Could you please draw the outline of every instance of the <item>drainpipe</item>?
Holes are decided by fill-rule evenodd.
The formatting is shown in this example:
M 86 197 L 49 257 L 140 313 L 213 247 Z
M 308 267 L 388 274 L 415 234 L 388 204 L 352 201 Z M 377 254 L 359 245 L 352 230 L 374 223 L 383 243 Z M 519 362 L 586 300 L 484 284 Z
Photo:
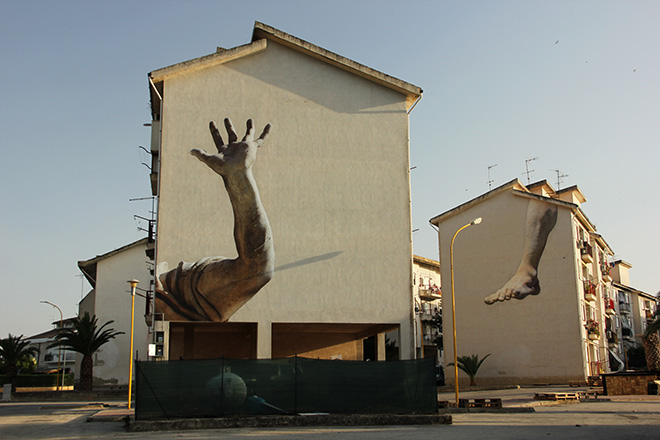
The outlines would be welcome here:
M 161 96 L 149 73 L 148 78 L 149 82 L 153 90 L 159 98 L 159 117 L 160 115 L 159 127 L 158 164 L 157 189 L 156 200 L 157 198 L 156 219 L 156 226 L 158 223 L 159 201 L 160 187 L 160 174 L 162 155 L 162 141 L 163 119 L 163 97 Z M 151 311 L 151 315 L 152 343 L 156 343 L 155 299 L 156 293 L 155 289 L 157 273 L 156 269 L 157 257 L 158 253 L 157 249 L 158 245 L 157 234 L 157 226 L 154 241 L 154 275 L 151 282 L 154 287 L 152 298 Z M 152 206 L 152 211 L 154 210 Z
M 411 107 L 407 112 L 407 115 L 409 115 L 417 104 L 422 98 L 422 95 L 419 95 L 419 96 L 416 101 L 415 101 Z
M 613 351 L 608 347 L 607 348 L 607 349 L 614 358 L 618 361 L 620 365 L 616 372 L 620 372 L 624 369 L 625 365 L 624 361 L 620 359 L 620 357 Z

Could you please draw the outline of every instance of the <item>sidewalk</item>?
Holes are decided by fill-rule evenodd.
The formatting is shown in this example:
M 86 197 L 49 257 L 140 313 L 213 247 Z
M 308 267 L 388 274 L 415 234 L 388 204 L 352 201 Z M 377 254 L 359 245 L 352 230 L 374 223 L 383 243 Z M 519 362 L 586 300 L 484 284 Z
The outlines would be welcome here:
M 122 405 L 109 405 L 98 412 L 87 419 L 88 422 L 114 422 L 127 421 L 134 420 L 134 408 L 130 409 L 130 411 L 127 407 L 127 403 Z
M 490 388 L 476 389 L 468 387 L 459 388 L 459 399 L 502 399 L 502 404 L 503 408 L 516 408 L 555 405 L 572 401 L 537 400 L 533 397 L 538 393 L 542 394 L 561 393 L 585 393 L 594 389 L 587 387 L 573 387 L 557 385 L 558 386 L 530 386 L 514 387 L 494 389 Z M 589 399 L 590 402 L 605 401 L 626 402 L 637 401 L 660 402 L 660 395 L 635 395 L 611 396 L 597 395 L 595 399 Z M 438 401 L 444 401 L 455 402 L 455 392 L 453 388 L 449 387 L 440 387 L 438 394 Z

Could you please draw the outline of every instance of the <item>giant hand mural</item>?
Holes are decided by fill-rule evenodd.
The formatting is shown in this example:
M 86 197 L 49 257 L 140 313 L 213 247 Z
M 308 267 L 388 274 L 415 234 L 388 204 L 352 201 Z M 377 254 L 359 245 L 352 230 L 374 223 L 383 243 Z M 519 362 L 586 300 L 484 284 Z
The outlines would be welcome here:
M 557 209 L 556 205 L 536 200 L 530 200 L 526 216 L 524 249 L 520 264 L 514 275 L 499 290 L 483 299 L 487 305 L 512 299 L 520 300 L 530 295 L 538 295 L 541 291 L 537 275 L 539 263 L 547 241 L 548 236 L 555 226 L 557 219 Z
M 228 144 L 224 141 L 214 122 L 210 122 L 209 128 L 217 150 L 215 155 L 200 149 L 194 149 L 189 152 L 221 177 L 232 205 L 234 220 L 234 236 L 238 257 L 234 259 L 219 257 L 208 257 L 193 263 L 180 261 L 176 267 L 170 270 L 167 262 L 160 262 L 157 267 L 156 293 L 155 304 L 157 313 L 163 313 L 167 321 L 227 321 L 235 312 L 255 295 L 272 278 L 274 267 L 274 253 L 271 228 L 259 195 L 252 171 L 258 148 L 263 145 L 270 132 L 271 124 L 266 125 L 260 136 L 255 139 L 255 130 L 251 119 L 247 121 L 246 135 L 239 141 L 231 120 L 225 118 L 224 122 L 228 136 Z

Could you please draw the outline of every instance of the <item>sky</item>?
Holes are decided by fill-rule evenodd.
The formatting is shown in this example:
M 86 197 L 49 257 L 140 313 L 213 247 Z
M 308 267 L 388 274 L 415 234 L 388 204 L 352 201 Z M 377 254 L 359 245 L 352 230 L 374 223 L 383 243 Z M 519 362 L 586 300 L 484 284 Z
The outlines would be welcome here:
M 619 258 L 632 263 L 631 285 L 650 294 L 660 291 L 656 251 L 660 246 L 657 230 L 660 150 L 660 1 L 624 1 L 445 1 L 290 0 L 271 1 L 18 1 L 0 0 L 0 337 L 9 333 L 28 336 L 47 330 L 60 314 L 43 300 L 60 306 L 65 318 L 75 316 L 79 300 L 92 288 L 81 276 L 76 264 L 144 237 L 146 224 L 133 216 L 150 217 L 150 200 L 129 201 L 150 196 L 148 155 L 138 147 L 150 143 L 148 72 L 248 42 L 256 20 L 422 88 L 425 94 L 410 115 L 411 180 L 414 254 L 437 260 L 437 237 L 428 220 L 490 189 L 516 178 L 527 184 L 526 163 L 531 171 L 531 182 L 546 179 L 556 188 L 578 185 L 588 200 L 581 207 Z

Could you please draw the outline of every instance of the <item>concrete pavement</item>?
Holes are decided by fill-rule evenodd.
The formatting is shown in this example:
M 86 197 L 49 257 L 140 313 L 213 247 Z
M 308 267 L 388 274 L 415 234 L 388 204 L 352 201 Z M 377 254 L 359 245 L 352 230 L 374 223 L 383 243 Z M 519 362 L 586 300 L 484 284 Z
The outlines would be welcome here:
M 90 417 L 105 414 L 107 420 L 120 420 L 127 412 L 125 402 L 107 402 L 105 407 L 103 403 L 85 402 L 48 403 L 44 402 L 0 403 L 0 437 L 4 440 L 29 439 L 88 439 L 93 438 L 126 439 L 209 439 L 219 437 L 238 440 L 283 439 L 301 439 L 305 438 L 324 439 L 395 439 L 414 438 L 418 440 L 445 438 L 458 439 L 472 439 L 476 438 L 505 439 L 559 438 L 587 440 L 620 439 L 660 439 L 660 396 L 614 396 L 584 403 L 547 403 L 533 407 L 533 412 L 525 413 L 492 412 L 488 413 L 460 412 L 452 413 L 453 425 L 427 426 L 365 426 L 343 427 L 255 428 L 132 433 L 125 431 L 123 422 L 91 423 L 87 421 Z M 533 395 L 537 392 L 576 392 L 576 388 L 557 387 L 547 388 L 534 387 L 509 390 L 473 390 L 461 392 L 460 398 L 502 398 L 505 404 L 516 405 L 534 404 Z M 440 397 L 450 401 L 454 399 L 453 391 L 442 390 Z

